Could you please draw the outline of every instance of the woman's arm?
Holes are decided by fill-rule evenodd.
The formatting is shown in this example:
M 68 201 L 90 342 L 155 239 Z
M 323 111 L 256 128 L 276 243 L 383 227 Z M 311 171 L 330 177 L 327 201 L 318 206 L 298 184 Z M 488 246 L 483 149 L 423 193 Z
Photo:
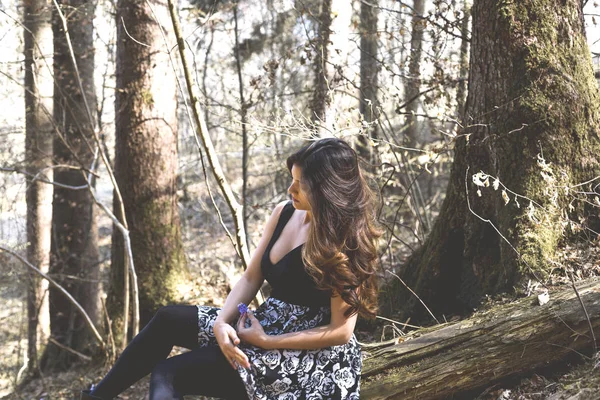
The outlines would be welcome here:
M 232 290 L 227 297 L 225 303 L 220 312 L 213 325 L 213 329 L 215 337 L 223 353 L 234 369 L 238 368 L 236 363 L 245 367 L 249 367 L 247 356 L 237 347 L 240 341 L 236 331 L 228 324 L 240 315 L 237 309 L 237 304 L 242 303 L 249 303 L 254 297 L 260 288 L 264 280 L 261 269 L 260 263 L 265 250 L 271 238 L 276 226 L 283 207 L 287 201 L 278 204 L 274 209 L 266 224 L 260 241 L 252 256 L 248 267 L 241 278 L 234 286 Z
M 284 348 L 287 349 L 314 349 L 344 344 L 348 343 L 353 333 L 357 318 L 357 314 L 347 317 L 343 314 L 350 306 L 339 296 L 331 297 L 331 320 L 329 324 L 297 332 L 288 333 L 279 335 L 267 335 L 258 321 L 251 313 L 242 316 L 238 324 L 238 335 L 244 341 L 261 348 L 268 349 Z M 251 326 L 246 328 L 244 324 L 246 318 L 250 318 Z
M 278 204 L 274 209 L 266 224 L 261 238 L 252 256 L 248 267 L 240 279 L 235 285 L 227 297 L 224 305 L 216 321 L 229 323 L 235 320 L 239 314 L 236 306 L 240 303 L 250 303 L 253 299 L 260 288 L 264 281 L 261 268 L 261 259 L 276 227 L 279 217 L 284 206 L 287 202 L 287 200 Z

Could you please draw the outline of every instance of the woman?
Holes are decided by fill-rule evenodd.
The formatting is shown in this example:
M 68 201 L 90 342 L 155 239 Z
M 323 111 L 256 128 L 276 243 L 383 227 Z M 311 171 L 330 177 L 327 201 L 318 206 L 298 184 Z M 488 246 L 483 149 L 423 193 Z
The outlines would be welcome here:
M 360 349 L 353 333 L 358 315 L 374 318 L 377 304 L 376 272 L 378 263 L 376 240 L 381 234 L 374 227 L 373 197 L 360 170 L 356 153 L 346 142 L 334 137 L 312 142 L 289 157 L 286 162 L 293 179 L 288 191 L 293 199 L 276 205 L 264 229 L 264 233 L 243 276 L 230 292 L 222 309 L 204 306 L 170 306 L 161 308 L 150 322 L 132 341 L 103 380 L 93 390 L 82 393 L 82 399 L 110 399 L 151 371 L 150 399 L 182 399 L 184 394 L 201 394 L 209 396 L 236 399 L 358 399 L 362 363 Z M 237 304 L 251 302 L 265 279 L 272 285 L 272 295 L 254 312 L 244 313 L 240 318 Z M 189 348 L 190 352 L 166 359 L 173 345 Z

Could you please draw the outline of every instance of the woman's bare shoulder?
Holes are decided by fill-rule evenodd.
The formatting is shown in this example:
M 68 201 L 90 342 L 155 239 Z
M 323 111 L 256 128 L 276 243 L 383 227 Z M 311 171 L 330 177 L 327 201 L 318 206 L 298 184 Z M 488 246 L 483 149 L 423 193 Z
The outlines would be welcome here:
M 273 209 L 271 214 L 267 220 L 263 233 L 263 241 L 265 241 L 265 246 L 274 231 L 278 222 L 283 209 L 288 202 L 289 201 L 285 200 L 277 204 Z
M 289 200 L 284 200 L 280 202 L 274 207 L 270 219 L 273 219 L 278 220 L 284 207 L 289 203 Z
M 282 211 L 286 205 L 289 201 L 285 200 L 280 202 L 273 208 L 271 214 L 267 220 L 267 226 L 272 226 L 276 225 L 282 212 Z

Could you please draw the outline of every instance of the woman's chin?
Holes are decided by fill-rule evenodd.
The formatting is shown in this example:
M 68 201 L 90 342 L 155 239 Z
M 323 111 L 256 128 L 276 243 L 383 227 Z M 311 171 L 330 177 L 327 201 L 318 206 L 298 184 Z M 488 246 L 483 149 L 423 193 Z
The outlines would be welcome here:
M 306 211 L 310 211 L 310 207 L 307 206 L 299 202 L 293 202 L 293 205 L 296 210 Z

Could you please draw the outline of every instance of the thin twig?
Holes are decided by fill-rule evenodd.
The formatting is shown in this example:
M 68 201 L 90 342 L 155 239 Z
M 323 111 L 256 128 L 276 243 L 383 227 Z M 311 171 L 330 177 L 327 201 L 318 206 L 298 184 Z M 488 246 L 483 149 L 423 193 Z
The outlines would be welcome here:
M 578 290 L 576 287 L 574 279 L 572 274 L 569 270 L 567 272 L 570 278 L 572 285 L 573 288 L 582 308 L 585 314 L 588 324 L 592 338 L 593 349 L 594 355 L 597 351 L 597 346 L 593 326 L 586 308 L 581 298 Z
M 109 342 L 111 346 L 111 352 L 109 356 L 110 361 L 112 364 L 115 360 L 116 350 L 116 348 L 114 340 L 114 335 L 112 330 L 111 321 L 107 311 L 105 299 L 104 297 L 101 297 L 102 307 L 103 305 L 103 311 L 105 316 L 108 329 L 108 336 Z
M 423 301 L 406 283 L 396 274 L 388 270 L 385 271 L 395 276 L 421 303 L 426 309 L 432 317 L 436 322 L 437 324 L 441 324 L 439 321 L 432 312 L 426 305 Z
M 130 238 L 129 231 L 107 207 L 97 199 L 93 190 L 89 190 L 95 202 L 109 217 L 122 234 L 124 242 L 124 246 L 126 251 L 126 259 L 129 271 L 129 275 L 131 275 L 134 305 L 133 308 L 133 323 L 132 332 L 136 336 L 139 331 L 139 292 L 137 274 L 134 267 L 133 261 L 133 257 Z M 126 343 L 127 339 L 126 337 L 123 338 L 124 344 Z M 128 297 L 130 293 L 126 292 L 124 296 Z M 124 331 L 126 332 L 128 328 L 124 327 Z
M 35 175 L 26 171 L 14 168 L 0 167 L 0 171 L 5 172 L 13 172 L 25 175 L 32 178 L 30 182 L 31 183 L 38 181 L 56 186 L 62 188 L 72 190 L 86 190 L 88 185 L 74 186 L 66 185 L 55 181 L 51 181 L 45 178 L 41 178 L 40 175 L 42 175 L 44 170 L 59 168 L 63 167 L 75 169 L 79 169 L 81 168 L 70 166 L 50 166 L 41 170 Z
M 381 319 L 386 321 L 391 322 L 395 324 L 416 329 L 422 329 L 423 327 L 418 326 L 400 322 L 384 317 L 380 316 L 376 316 L 377 319 Z
M 0 250 L 8 253 L 12 255 L 18 259 L 28 267 L 45 279 L 62 293 L 66 296 L 70 303 L 74 305 L 77 308 L 84 318 L 88 326 L 89 326 L 97 340 L 100 344 L 103 349 L 105 344 L 102 338 L 91 319 L 83 307 L 72 297 L 70 293 L 59 284 L 47 275 L 41 271 L 33 265 L 27 260 L 16 252 L 4 246 L 0 245 Z
M 92 358 L 81 353 L 69 347 L 62 344 L 50 337 L 49 339 L 48 337 L 48 341 L 61 348 L 83 359 L 88 362 L 92 360 Z
M 141 42 L 133 37 L 127 30 L 123 17 L 121 15 L 121 19 L 122 25 L 127 36 L 136 43 L 146 47 L 148 47 L 150 48 L 151 46 L 142 42 Z
M 579 355 L 583 358 L 587 360 L 591 360 L 592 358 L 582 353 L 567 346 L 559 345 L 560 344 L 551 343 L 546 341 L 545 344 L 568 350 L 573 352 Z

